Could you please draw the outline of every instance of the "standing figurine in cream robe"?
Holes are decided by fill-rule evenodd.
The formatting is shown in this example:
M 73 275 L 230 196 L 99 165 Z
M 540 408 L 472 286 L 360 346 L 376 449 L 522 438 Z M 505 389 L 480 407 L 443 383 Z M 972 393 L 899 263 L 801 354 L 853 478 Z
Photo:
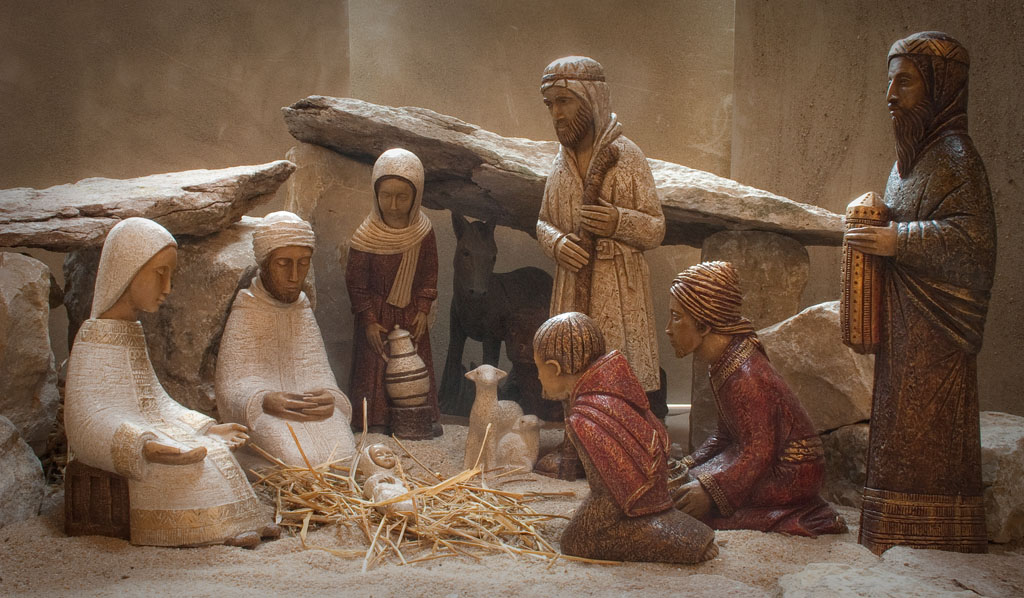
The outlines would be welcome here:
M 623 353 L 648 396 L 660 388 L 659 363 L 649 268 L 643 252 L 659 247 L 665 235 L 665 220 L 648 161 L 638 146 L 622 134 L 622 126 L 611 109 L 610 96 L 602 65 L 589 57 L 571 56 L 554 61 L 545 68 L 540 89 L 561 145 L 546 183 L 536 228 L 537 238 L 544 252 L 557 263 L 550 308 L 550 316 L 573 311 L 585 313 L 598 323 L 609 349 L 617 349 Z M 571 454 L 550 453 L 537 466 L 538 472 L 563 477 L 567 468 L 558 462 L 573 459 Z
M 221 543 L 252 548 L 263 538 L 280 535 L 280 529 L 269 522 L 231 451 L 247 442 L 246 427 L 236 424 L 217 424 L 213 419 L 181 406 L 166 394 L 152 368 L 141 323 L 137 319 L 139 311 L 156 312 L 171 290 L 171 279 L 177 263 L 177 244 L 169 232 L 154 221 L 131 217 L 113 226 L 103 245 L 90 317 L 78 331 L 70 357 L 66 386 L 65 423 L 70 452 L 82 463 L 127 477 L 130 503 L 130 538 L 133 545 L 184 546 Z
M 267 215 L 253 233 L 253 250 L 260 269 L 248 288 L 239 292 L 232 306 L 220 346 L 216 376 L 216 394 L 219 413 L 223 421 L 240 423 L 248 428 L 251 442 L 290 466 L 319 465 L 351 456 L 356 448 L 349 424 L 352 410 L 349 400 L 339 389 L 329 365 L 321 334 L 306 294 L 302 290 L 309 269 L 315 238 L 311 226 L 293 213 L 282 211 Z M 244 448 L 238 455 L 245 466 L 266 465 L 266 461 Z
M 387 362 L 385 344 L 386 337 L 396 326 L 409 332 L 415 344 L 416 352 L 425 364 L 430 382 L 427 403 L 432 407 L 435 437 L 443 433 L 441 427 L 429 332 L 430 316 L 437 293 L 438 262 L 435 235 L 430 221 L 421 210 L 425 172 L 419 158 L 407 149 L 394 148 L 386 151 L 375 162 L 372 174 L 374 197 L 372 209 L 353 235 L 346 263 L 346 283 L 355 320 L 353 344 L 353 363 L 349 393 L 359 406 L 364 398 L 368 401 L 367 425 L 371 431 L 390 433 L 391 410 L 384 383 Z M 355 409 L 353 423 L 357 428 L 363 425 L 361 409 Z

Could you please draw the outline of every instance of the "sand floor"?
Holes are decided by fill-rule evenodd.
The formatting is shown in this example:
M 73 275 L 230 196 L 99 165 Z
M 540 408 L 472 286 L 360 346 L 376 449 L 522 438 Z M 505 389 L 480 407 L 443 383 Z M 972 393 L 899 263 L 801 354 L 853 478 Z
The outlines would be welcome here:
M 66 537 L 63 533 L 62 491 L 56 489 L 39 517 L 0 528 L 0 596 L 124 596 L 157 595 L 228 597 L 273 595 L 292 596 L 423 596 L 445 598 L 472 596 L 685 596 L 1024 596 L 1024 554 L 994 546 L 989 555 L 964 555 L 896 548 L 878 558 L 856 543 L 857 510 L 841 507 L 852 533 L 811 539 L 746 531 L 718 532 L 720 556 L 712 561 L 694 566 L 653 564 L 593 565 L 559 561 L 553 564 L 502 555 L 485 556 L 479 560 L 447 558 L 412 565 L 386 564 L 362 574 L 362 559 L 344 559 L 320 550 L 303 550 L 298 538 L 290 535 L 250 550 L 220 546 L 186 549 L 135 547 L 124 541 L 101 537 Z M 436 440 L 406 443 L 422 462 L 446 475 L 459 472 L 466 428 L 446 424 L 444 436 Z M 540 511 L 569 515 L 587 490 L 586 481 L 564 482 L 535 476 L 534 480 L 506 486 L 511 490 L 576 491 L 576 498 L 553 498 L 533 505 Z M 307 538 L 310 545 L 338 548 L 366 547 L 359 536 L 332 528 L 315 529 Z M 564 523 L 550 524 L 545 535 L 555 542 Z M 559 432 L 545 430 L 544 444 L 556 443 Z M 808 569 L 799 579 L 781 577 Z

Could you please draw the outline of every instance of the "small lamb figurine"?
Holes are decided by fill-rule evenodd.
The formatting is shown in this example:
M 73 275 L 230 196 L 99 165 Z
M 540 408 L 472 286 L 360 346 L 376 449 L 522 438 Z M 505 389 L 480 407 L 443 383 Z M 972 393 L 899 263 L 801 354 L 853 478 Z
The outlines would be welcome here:
M 386 444 L 375 444 L 367 447 L 362 451 L 358 468 L 359 472 L 367 476 L 363 484 L 363 497 L 378 503 L 406 494 L 409 490 L 399 478 L 394 475 L 397 464 L 397 459 L 393 451 Z M 415 509 L 411 497 L 398 502 L 377 506 L 377 510 L 383 514 L 398 513 L 411 517 L 415 517 Z
M 503 370 L 484 364 L 467 373 L 465 377 L 476 383 L 476 395 L 470 415 L 470 423 L 463 466 L 468 469 L 473 467 L 481 450 L 487 425 L 492 424 L 481 459 L 481 467 L 485 470 L 504 467 L 520 467 L 529 462 L 532 471 L 532 464 L 536 459 L 539 435 L 539 421 L 535 416 L 524 417 L 522 408 L 514 401 L 498 401 L 497 396 L 497 384 L 508 375 Z
M 531 472 L 538 458 L 539 446 L 539 432 L 541 423 L 538 417 L 534 415 L 524 415 L 516 420 L 511 430 L 499 438 L 497 450 L 499 464 L 503 464 L 510 467 L 520 468 L 527 473 Z

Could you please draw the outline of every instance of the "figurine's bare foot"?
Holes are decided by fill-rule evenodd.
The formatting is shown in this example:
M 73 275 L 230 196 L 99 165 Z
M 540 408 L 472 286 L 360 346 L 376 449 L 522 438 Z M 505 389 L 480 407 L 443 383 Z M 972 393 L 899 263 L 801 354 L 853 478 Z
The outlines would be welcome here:
M 572 481 L 586 476 L 581 461 L 573 445 L 566 438 L 561 445 L 541 458 L 534 467 L 534 472 L 552 478 Z
M 436 438 L 441 436 L 444 434 L 443 425 L 439 422 L 433 422 L 432 427 L 432 436 Z
M 281 537 L 282 529 L 278 524 L 269 524 L 261 529 L 259 532 L 261 539 L 266 540 L 275 540 Z
M 228 546 L 243 547 L 241 548 L 251 549 L 255 548 L 260 542 L 260 534 L 254 531 L 249 531 L 236 535 L 236 536 L 225 541 L 224 544 Z
M 712 541 L 701 555 L 700 560 L 702 562 L 713 559 L 717 557 L 719 553 L 719 548 L 717 544 Z

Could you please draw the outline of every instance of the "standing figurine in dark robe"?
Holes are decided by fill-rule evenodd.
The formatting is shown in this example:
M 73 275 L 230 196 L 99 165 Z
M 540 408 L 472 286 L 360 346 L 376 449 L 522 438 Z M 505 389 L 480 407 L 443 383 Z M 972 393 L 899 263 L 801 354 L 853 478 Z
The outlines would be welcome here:
M 694 563 L 714 558 L 718 551 L 711 528 L 674 508 L 668 490 L 668 435 L 663 425 L 651 412 L 645 390 L 622 353 L 615 349 L 605 354 L 604 336 L 595 321 L 583 313 L 569 312 L 551 318 L 539 327 L 534 340 L 534 357 L 545 398 L 564 401 L 566 437 L 572 442 L 583 465 L 591 491 L 574 513 L 560 540 L 561 551 L 568 555 L 607 560 Z
M 879 555 L 894 544 L 966 552 L 986 552 L 987 546 L 982 490 L 976 356 L 981 347 L 996 258 L 995 218 L 984 166 L 967 132 L 968 53 L 960 43 L 941 32 L 922 32 L 896 42 L 888 52 L 889 82 L 887 97 L 896 139 L 897 159 L 889 177 L 884 199 L 894 221 L 888 226 L 851 228 L 846 234 L 847 245 L 869 254 L 885 256 L 881 341 L 876 360 L 866 484 L 863 497 L 860 542 Z
M 678 358 L 694 352 L 709 364 L 709 375 L 719 415 L 716 431 L 692 454 L 682 459 L 690 475 L 674 477 L 670 485 L 678 508 L 718 529 L 749 529 L 813 537 L 822 534 L 846 532 L 845 522 L 819 494 L 825 471 L 823 447 L 810 418 L 785 381 L 769 361 L 750 321 L 741 315 L 742 296 L 735 268 L 729 262 L 706 262 L 691 267 L 678 275 L 672 283 L 668 335 Z
M 384 384 L 384 376 L 387 365 L 385 342 L 387 335 L 396 325 L 410 333 L 429 374 L 430 388 L 427 402 L 433 409 L 433 420 L 436 424 L 439 414 L 429 332 L 430 316 L 437 293 L 437 258 L 436 241 L 430 220 L 421 211 L 424 180 L 423 166 L 417 156 L 405 149 L 395 148 L 384 152 L 375 163 L 372 174 L 374 198 L 372 210 L 353 235 L 346 268 L 346 283 L 355 319 L 353 363 L 349 396 L 353 405 L 352 425 L 359 429 L 363 424 L 362 399 L 368 400 L 367 424 L 373 431 L 390 433 L 391 410 Z M 434 425 L 435 436 L 441 434 L 439 425 Z

